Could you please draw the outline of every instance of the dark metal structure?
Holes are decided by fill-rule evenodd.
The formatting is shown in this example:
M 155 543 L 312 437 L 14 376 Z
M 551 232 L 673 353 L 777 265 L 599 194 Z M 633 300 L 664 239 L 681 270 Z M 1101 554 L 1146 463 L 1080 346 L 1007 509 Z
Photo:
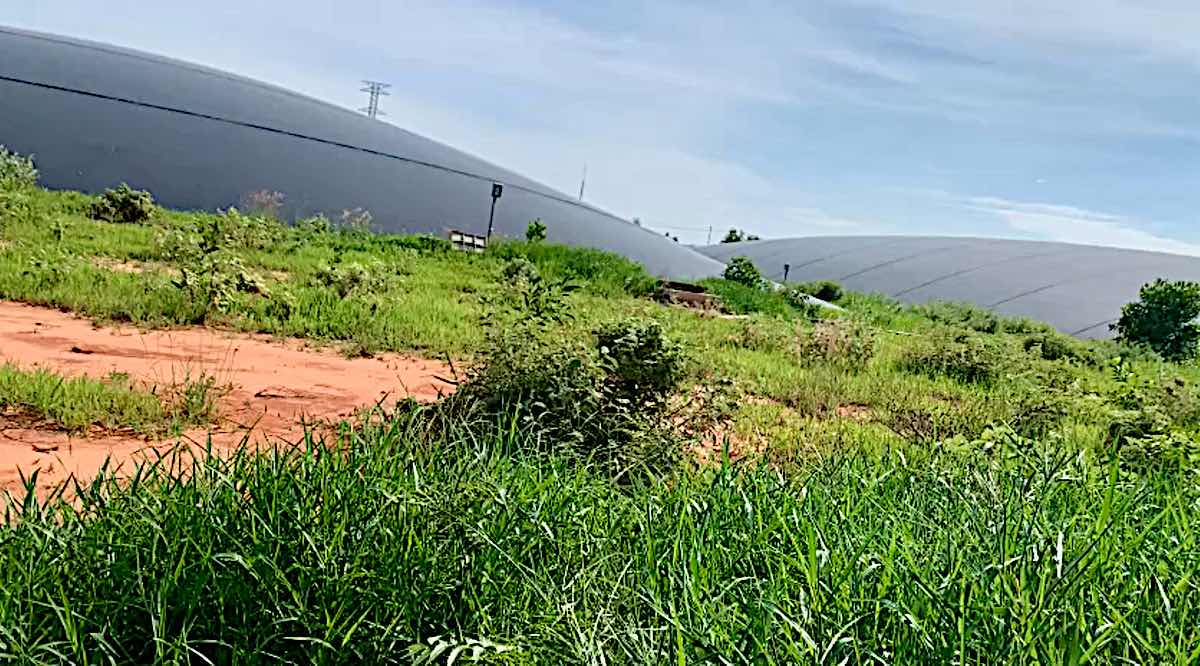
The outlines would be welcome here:
M 687 279 L 719 274 L 722 266 L 699 253 L 519 175 L 462 152 L 391 125 L 286 90 L 216 70 L 106 45 L 0 27 L 0 144 L 34 156 L 45 186 L 96 192 L 123 182 L 149 191 L 167 207 L 212 210 L 237 205 L 249 194 L 264 191 L 284 194 L 283 214 L 293 218 L 321 213 L 334 217 L 347 209 L 365 208 L 382 231 L 445 234 L 450 228 L 483 235 L 487 227 L 493 182 L 504 185 L 504 195 L 495 208 L 495 234 L 520 237 L 531 219 L 542 218 L 552 241 L 611 250 L 644 264 L 653 274 Z
M 1144 251 L 1048 242 L 975 238 L 878 236 L 874 237 L 820 237 L 768 240 L 715 245 L 700 248 L 706 255 L 723 262 L 735 256 L 748 256 L 769 279 L 781 280 L 786 269 L 790 280 L 798 282 L 822 279 L 836 280 L 851 290 L 888 295 L 910 304 L 937 300 L 969 302 L 1008 315 L 1028 317 L 1050 323 L 1062 331 L 1082 337 L 1110 337 L 1108 325 L 1119 317 L 1121 305 L 1137 299 L 1140 286 L 1157 278 L 1200 281 L 1200 258 Z

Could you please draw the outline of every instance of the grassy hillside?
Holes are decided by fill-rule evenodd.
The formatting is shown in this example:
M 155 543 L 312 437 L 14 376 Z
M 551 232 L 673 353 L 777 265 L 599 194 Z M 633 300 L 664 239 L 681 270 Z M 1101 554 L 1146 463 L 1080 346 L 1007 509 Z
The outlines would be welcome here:
M 481 256 L 454 252 L 438 239 L 369 234 L 359 225 L 310 220 L 289 228 L 261 217 L 153 211 L 139 223 L 99 221 L 92 197 L 15 186 L 0 194 L 0 297 L 62 307 L 96 318 L 157 326 L 200 324 L 322 340 L 358 355 L 390 350 L 449 356 L 463 372 L 459 393 L 446 401 L 347 424 L 338 439 L 295 452 L 147 468 L 134 484 L 99 478 L 76 503 L 15 497 L 0 535 L 0 655 L 19 661 L 186 661 L 447 662 L 451 654 L 497 663 L 1114 662 L 1191 663 L 1200 656 L 1197 523 L 1200 404 L 1195 367 L 1165 363 L 1145 351 L 1070 339 L 1034 322 L 1010 320 L 951 303 L 909 308 L 873 295 L 847 294 L 838 313 L 815 311 L 789 294 L 712 280 L 738 317 L 716 316 L 652 302 L 653 281 L 638 267 L 608 254 L 526 242 L 500 243 Z

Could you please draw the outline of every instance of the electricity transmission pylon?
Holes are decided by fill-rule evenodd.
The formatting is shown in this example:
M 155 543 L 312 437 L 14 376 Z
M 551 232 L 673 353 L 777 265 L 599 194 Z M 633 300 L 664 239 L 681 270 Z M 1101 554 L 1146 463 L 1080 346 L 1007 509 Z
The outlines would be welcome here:
M 379 110 L 379 97 L 391 95 L 385 90 L 390 87 L 390 84 L 382 82 L 369 80 L 362 80 L 365 85 L 360 91 L 369 93 L 369 99 L 368 106 L 358 109 L 373 119 L 380 115 L 387 115 Z

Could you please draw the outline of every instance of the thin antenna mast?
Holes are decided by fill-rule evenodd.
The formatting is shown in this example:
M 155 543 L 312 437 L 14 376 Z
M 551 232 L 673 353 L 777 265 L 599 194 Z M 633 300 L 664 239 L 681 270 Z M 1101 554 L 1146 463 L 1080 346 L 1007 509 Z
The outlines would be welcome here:
M 582 201 L 583 199 L 586 182 L 587 172 L 587 166 L 585 162 L 582 176 L 579 193 L 579 200 Z

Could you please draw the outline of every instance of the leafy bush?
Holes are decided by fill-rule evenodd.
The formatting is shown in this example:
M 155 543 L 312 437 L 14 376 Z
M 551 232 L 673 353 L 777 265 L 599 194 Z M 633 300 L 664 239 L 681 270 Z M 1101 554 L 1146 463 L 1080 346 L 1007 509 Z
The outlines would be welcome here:
M 832 303 L 841 299 L 845 293 L 842 288 L 838 283 L 828 280 L 823 280 L 804 283 L 795 286 L 799 291 L 813 296 L 821 300 Z
M 666 398 L 682 376 L 682 357 L 677 346 L 665 337 L 657 323 L 631 320 L 603 326 L 596 334 L 596 344 L 590 347 L 563 333 L 560 323 L 570 317 L 570 304 L 556 284 L 539 277 L 533 281 L 519 280 L 513 287 L 517 292 L 488 316 L 488 343 L 480 361 L 468 371 L 466 380 L 441 407 L 449 423 L 476 422 L 523 429 L 543 452 L 571 453 L 620 478 L 634 468 L 648 467 L 660 471 L 676 463 L 681 450 L 670 433 L 665 412 Z
M 820 362 L 835 365 L 849 369 L 860 370 L 866 367 L 874 356 L 876 347 L 876 334 L 872 329 L 853 319 L 837 319 L 818 322 L 814 327 L 802 329 L 798 334 L 796 341 L 796 354 L 802 363 Z
M 221 243 L 230 247 L 257 249 L 262 250 L 271 248 L 286 236 L 286 229 L 277 219 L 258 215 L 245 215 L 232 207 L 216 219 L 217 231 L 222 237 Z
M 726 280 L 749 287 L 760 288 L 764 285 L 763 277 L 758 269 L 748 257 L 738 256 L 730 259 L 726 266 L 723 276 Z
M 1200 344 L 1200 328 L 1195 321 L 1200 315 L 1200 283 L 1183 281 L 1169 282 L 1161 278 L 1141 288 L 1139 300 L 1124 306 L 1119 321 L 1111 327 L 1122 341 L 1133 344 L 1145 345 L 1170 361 L 1181 361 L 1195 358 Z
M 525 235 L 527 241 L 535 243 L 545 241 L 547 236 L 547 226 L 539 219 L 535 219 L 528 224 Z
M 1135 373 L 1127 363 L 1119 361 L 1112 364 L 1116 391 L 1109 397 L 1110 407 L 1107 443 L 1109 453 L 1119 457 L 1123 466 L 1133 471 L 1142 472 L 1176 468 L 1200 468 L 1200 442 L 1197 438 L 1197 427 L 1200 423 L 1200 398 L 1183 378 L 1176 376 L 1146 376 Z
M 501 271 L 501 275 L 505 282 L 512 284 L 522 281 L 529 282 L 533 282 L 540 279 L 541 275 L 536 266 L 530 261 L 523 257 L 516 257 L 506 262 Z
M 88 215 L 94 219 L 117 223 L 138 224 L 145 223 L 152 219 L 156 209 L 153 199 L 148 192 L 132 189 L 127 184 L 123 183 L 116 188 L 106 190 L 92 206 Z
M 659 323 L 651 320 L 628 319 L 601 327 L 596 333 L 597 343 L 602 366 L 608 374 L 608 386 L 612 398 L 637 409 L 660 409 L 670 392 L 677 386 L 683 375 L 683 356 L 681 347 L 666 336 Z
M 320 267 L 312 276 L 312 284 L 319 287 L 331 289 L 343 299 L 353 295 L 373 294 L 384 291 L 398 273 L 379 260 L 368 260 L 363 262 L 353 261 Z
M 1078 341 L 1065 335 L 1052 332 L 1043 332 L 1031 335 L 1024 340 L 1023 347 L 1026 352 L 1049 361 L 1068 360 L 1073 361 L 1092 362 L 1093 358 L 1089 350 Z
M 191 323 L 203 323 L 214 313 L 228 313 L 232 311 L 239 294 L 254 294 L 267 295 L 267 289 L 245 266 L 240 258 L 232 249 L 220 217 L 213 216 L 203 219 L 193 227 L 176 228 L 165 231 L 159 238 L 159 255 L 178 266 L 180 277 L 173 281 L 173 285 L 185 293 L 194 308 L 190 317 Z
M 36 185 L 38 174 L 32 159 L 9 151 L 5 146 L 0 145 L 0 190 L 25 189 Z
M 965 329 L 944 327 L 917 338 L 904 351 L 900 359 L 900 367 L 910 372 L 932 376 L 946 376 L 965 383 L 990 383 L 999 377 L 1007 365 L 1007 355 L 1003 344 L 991 338 L 982 336 Z

